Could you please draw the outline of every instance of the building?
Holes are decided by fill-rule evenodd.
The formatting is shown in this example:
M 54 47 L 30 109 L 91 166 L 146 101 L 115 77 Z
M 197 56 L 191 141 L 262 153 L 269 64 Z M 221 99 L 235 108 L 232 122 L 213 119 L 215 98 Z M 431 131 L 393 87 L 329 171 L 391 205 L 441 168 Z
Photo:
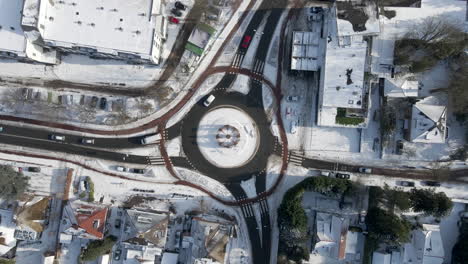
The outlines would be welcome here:
M 17 226 L 14 236 L 18 240 L 34 241 L 40 239 L 42 233 L 45 229 L 48 223 L 49 214 L 50 210 L 50 197 L 35 197 L 25 202 L 17 208 L 15 218 Z
M 16 226 L 16 225 L 13 220 L 13 210 L 9 209 L 0 209 L 0 257 L 3 256 L 16 246 L 15 230 Z
M 331 8 L 328 14 L 325 22 L 328 33 L 325 60 L 320 77 L 320 86 L 319 105 L 317 119 L 317 124 L 321 126 L 342 127 L 366 127 L 366 122 L 368 114 L 367 110 L 370 104 L 369 97 L 369 81 L 364 77 L 368 67 L 367 63 L 368 45 L 366 40 L 372 32 L 358 32 L 340 29 L 342 23 L 336 14 L 337 12 L 336 3 L 335 8 Z
M 167 238 L 169 219 L 169 212 L 164 212 L 139 209 L 130 209 L 126 211 L 129 220 L 128 222 L 136 232 L 135 237 L 138 238 L 143 239 L 147 242 L 161 249 L 164 249 L 166 244 Z
M 442 105 L 438 105 L 432 102 L 433 97 L 428 97 L 423 100 L 418 102 L 413 105 L 411 113 L 411 118 L 409 128 L 409 141 L 421 143 L 445 143 L 447 136 L 448 138 L 447 117 L 447 106 Z
M 163 46 L 163 42 L 166 38 L 167 32 L 167 22 L 163 13 L 163 2 L 159 0 L 139 0 L 135 1 L 115 0 L 103 0 L 98 2 L 91 0 L 51 0 L 47 1 L 33 0 L 26 0 L 23 10 L 23 17 L 21 23 L 27 37 L 35 44 L 45 49 L 55 48 L 63 52 L 82 54 L 100 58 L 106 58 L 121 59 L 133 62 L 159 64 Z
M 318 58 L 319 41 L 320 37 L 317 32 L 312 32 L 294 31 L 293 34 L 291 58 L 291 70 L 312 71 L 317 71 L 319 67 Z
M 411 243 L 405 244 L 402 259 L 402 263 L 427 264 L 440 264 L 444 263 L 445 255 L 439 226 L 435 225 L 423 224 L 423 228 L 421 230 L 417 230 L 413 231 Z
M 346 242 L 349 223 L 348 219 L 325 213 L 317 212 L 316 216 L 315 227 L 316 229 L 314 239 L 314 245 L 312 251 L 314 253 L 337 260 L 342 260 L 345 258 L 346 250 Z
M 22 1 L 0 0 L 0 57 L 17 58 L 17 57 L 24 58 L 26 57 L 26 39 L 23 33 L 20 23 L 21 19 Z
M 179 254 L 176 253 L 166 252 L 164 253 L 163 254 L 163 258 L 162 256 L 161 264 L 177 264 L 178 262 L 178 260 Z
M 149 264 L 160 263 L 163 253 L 163 249 L 156 247 L 150 243 L 149 243 L 143 239 L 131 239 L 126 241 L 122 243 L 124 250 L 125 248 L 126 254 L 123 263 L 126 264 Z
M 392 257 L 390 253 L 381 252 L 375 251 L 373 254 L 372 259 L 372 263 L 387 264 L 394 264 L 392 263 L 391 263 Z
M 75 201 L 67 204 L 64 208 L 62 222 L 62 233 L 60 237 L 61 243 L 70 243 L 74 236 L 86 239 L 98 240 L 103 239 L 106 228 L 106 222 L 108 214 L 108 210 L 107 206 L 97 204 L 87 203 L 79 201 Z
M 194 28 L 190 35 L 187 43 L 185 48 L 191 52 L 198 56 L 202 55 L 209 42 L 212 38 L 216 31 L 214 28 L 208 25 L 203 23 L 198 23 Z
M 418 97 L 419 87 L 419 83 L 417 80 L 413 80 L 405 78 L 401 78 L 395 77 L 397 78 L 381 78 L 380 82 L 383 82 L 384 88 L 384 96 L 391 98 L 401 98 Z

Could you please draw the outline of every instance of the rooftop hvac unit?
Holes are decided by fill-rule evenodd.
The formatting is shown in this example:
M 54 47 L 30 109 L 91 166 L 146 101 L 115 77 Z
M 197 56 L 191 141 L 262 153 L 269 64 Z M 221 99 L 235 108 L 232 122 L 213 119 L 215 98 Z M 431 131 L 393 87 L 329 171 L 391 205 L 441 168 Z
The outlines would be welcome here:
M 139 223 L 150 224 L 152 223 L 152 219 L 147 217 L 138 216 L 137 218 L 137 222 Z

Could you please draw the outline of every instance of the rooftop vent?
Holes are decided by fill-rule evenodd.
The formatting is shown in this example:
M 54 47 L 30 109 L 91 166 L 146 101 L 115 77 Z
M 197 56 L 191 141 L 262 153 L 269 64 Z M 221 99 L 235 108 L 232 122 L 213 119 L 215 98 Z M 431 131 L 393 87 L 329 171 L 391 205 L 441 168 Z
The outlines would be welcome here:
M 15 30 L 15 28 L 11 26 L 10 27 L 11 30 Z
M 75 21 L 76 24 L 81 25 L 83 23 L 80 21 Z
M 104 10 L 104 7 L 100 6 L 102 7 L 97 7 L 97 10 Z
M 50 20 L 51 22 L 55 20 L 54 19 L 51 15 L 49 18 L 49 22 Z
M 109 10 L 112 12 L 116 12 L 119 11 L 115 8 Z
M 123 28 L 121 27 L 117 27 L 119 28 L 114 28 L 119 31 L 123 31 Z

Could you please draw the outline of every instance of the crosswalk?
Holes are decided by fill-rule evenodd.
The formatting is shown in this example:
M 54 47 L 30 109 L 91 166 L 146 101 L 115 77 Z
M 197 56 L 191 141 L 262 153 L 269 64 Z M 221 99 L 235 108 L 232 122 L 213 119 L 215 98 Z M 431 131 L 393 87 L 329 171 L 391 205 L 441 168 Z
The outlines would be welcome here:
M 260 75 L 263 74 L 264 67 L 265 63 L 264 61 L 256 60 L 255 61 L 252 71 L 255 73 Z
M 288 158 L 288 162 L 292 163 L 293 164 L 298 166 L 302 166 L 302 162 L 303 162 L 305 158 L 301 155 L 293 152 L 289 152 Z
M 269 208 L 268 203 L 266 199 L 263 199 L 259 201 L 260 209 L 260 211 L 261 215 L 265 215 L 269 213 Z
M 240 68 L 244 58 L 245 54 L 246 53 L 241 52 L 237 52 L 235 56 L 233 61 L 231 65 L 232 65 L 232 67 L 236 68 Z
M 165 162 L 163 158 L 161 157 L 149 156 L 145 158 L 147 159 L 146 160 L 148 164 L 153 165 L 165 165 Z

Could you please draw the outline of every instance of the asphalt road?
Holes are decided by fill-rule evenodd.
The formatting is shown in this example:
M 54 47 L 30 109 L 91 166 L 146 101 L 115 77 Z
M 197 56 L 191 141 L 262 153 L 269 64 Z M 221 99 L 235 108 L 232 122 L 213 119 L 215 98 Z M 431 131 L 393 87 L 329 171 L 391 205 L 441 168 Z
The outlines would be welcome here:
M 87 158 L 95 158 L 118 162 L 126 162 L 130 163 L 143 165 L 144 164 L 148 164 L 147 157 L 145 156 L 128 155 L 116 152 L 112 152 L 98 149 L 94 149 L 83 146 L 57 142 L 46 139 L 36 139 L 32 138 L 24 137 L 17 135 L 0 134 L 0 142 L 6 144 L 39 149 L 43 149 L 45 150 L 83 156 Z
M 45 140 L 49 139 L 49 135 L 60 135 L 65 136 L 65 143 L 72 144 L 76 144 L 91 147 L 107 149 L 116 149 L 135 148 L 142 147 L 141 142 L 140 144 L 142 138 L 152 134 L 142 136 L 127 138 L 94 138 L 94 144 L 82 144 L 81 141 L 84 138 L 89 139 L 93 137 L 86 137 L 74 135 L 66 133 L 56 133 L 45 130 L 37 129 L 26 127 L 22 127 L 7 125 L 0 125 L 3 127 L 3 131 L 0 133 L 4 135 L 18 136 L 41 140 Z

